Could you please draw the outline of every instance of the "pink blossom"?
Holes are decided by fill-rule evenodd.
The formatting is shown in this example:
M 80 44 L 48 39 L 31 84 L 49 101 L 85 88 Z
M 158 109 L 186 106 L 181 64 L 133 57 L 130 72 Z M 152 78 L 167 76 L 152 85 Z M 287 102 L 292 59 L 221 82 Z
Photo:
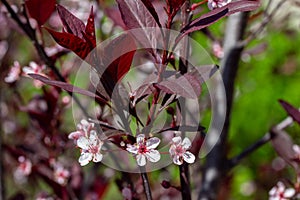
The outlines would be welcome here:
M 269 200 L 287 200 L 292 198 L 295 194 L 295 189 L 293 188 L 286 188 L 284 184 L 283 183 L 279 181 L 276 186 L 273 187 L 269 192 Z
M 103 156 L 100 151 L 102 147 L 103 143 L 98 137 L 96 131 L 90 131 L 88 137 L 84 136 L 78 138 L 77 143 L 77 145 L 80 149 L 81 147 L 81 155 L 79 158 L 79 162 L 81 166 L 87 165 L 92 159 L 94 163 L 95 162 L 99 162 L 101 161 Z
M 156 150 L 155 149 L 159 144 L 160 143 L 160 139 L 156 137 L 151 137 L 153 138 L 146 139 L 144 134 L 139 134 L 136 138 L 137 143 L 133 144 L 135 145 L 127 144 L 126 150 L 134 155 L 137 161 L 138 166 L 142 166 L 146 165 L 146 158 L 151 162 L 158 162 L 160 159 L 160 153 Z
M 32 170 L 32 164 L 30 160 L 25 158 L 24 156 L 20 156 L 18 159 L 19 163 L 19 165 L 15 171 L 14 173 L 14 177 L 16 181 L 21 183 L 26 181 L 28 175 L 30 175 Z
M 214 42 L 212 47 L 213 51 L 213 54 L 218 58 L 223 58 L 224 54 L 223 48 L 222 47 L 219 42 Z
M 22 69 L 25 74 L 31 74 L 29 73 L 38 74 L 43 74 L 43 72 L 46 68 L 46 66 L 44 65 L 38 65 L 35 61 L 34 63 L 33 61 L 29 63 L 29 66 L 24 66 Z
M 94 123 L 90 123 L 87 121 L 83 119 L 78 125 L 77 123 L 77 131 L 71 132 L 68 137 L 69 139 L 78 140 L 79 138 L 83 136 L 85 137 L 89 137 L 91 131 L 95 131 L 93 130 L 94 126 Z
M 66 184 L 68 179 L 70 175 L 70 172 L 62 166 L 57 166 L 56 168 L 55 166 L 54 173 L 54 177 L 55 181 L 61 185 L 65 185 Z
M 194 163 L 195 159 L 195 156 L 190 152 L 186 150 L 191 147 L 191 143 L 189 139 L 188 138 L 184 138 L 183 142 L 180 136 L 179 136 L 172 138 L 172 143 L 170 148 L 169 151 L 170 154 L 173 159 L 173 162 L 178 165 L 179 165 L 183 164 L 183 160 L 184 161 L 188 163 Z
M 219 8 L 225 6 L 232 1 L 230 0 L 208 0 L 208 7 L 211 11 L 212 10 L 216 8 Z
M 6 83 L 12 83 L 18 80 L 21 72 L 21 67 L 18 61 L 14 61 L 13 67 L 12 65 L 11 68 L 8 74 L 5 78 L 6 79 L 4 79 Z

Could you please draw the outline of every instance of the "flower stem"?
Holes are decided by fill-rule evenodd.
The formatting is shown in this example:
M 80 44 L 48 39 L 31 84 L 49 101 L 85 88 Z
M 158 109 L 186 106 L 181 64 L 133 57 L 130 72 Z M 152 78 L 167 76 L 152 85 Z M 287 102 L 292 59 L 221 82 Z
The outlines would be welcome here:
M 143 166 L 140 167 L 141 176 L 143 181 L 143 185 L 146 197 L 147 200 L 152 200 L 152 198 L 150 186 L 148 179 L 147 173 L 145 171 L 145 167 Z
M 183 164 L 179 166 L 180 175 L 181 191 L 182 199 L 189 200 L 191 200 L 190 182 L 189 179 L 189 172 L 188 163 L 184 162 Z

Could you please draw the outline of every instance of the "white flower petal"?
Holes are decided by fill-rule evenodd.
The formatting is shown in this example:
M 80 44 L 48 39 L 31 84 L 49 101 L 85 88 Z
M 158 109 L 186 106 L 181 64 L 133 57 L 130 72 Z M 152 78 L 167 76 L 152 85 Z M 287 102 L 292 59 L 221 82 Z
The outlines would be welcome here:
M 150 151 L 145 154 L 147 158 L 150 162 L 157 162 L 159 161 L 161 157 L 160 153 L 156 150 L 148 150 Z
M 136 156 L 137 164 L 140 166 L 145 166 L 146 164 L 146 159 L 145 155 L 141 154 L 139 154 Z
M 73 131 L 75 132 L 71 132 L 68 136 L 68 139 L 78 140 L 81 136 L 85 136 L 84 135 L 82 132 L 78 131 Z
M 181 144 L 182 140 L 180 136 L 176 136 L 178 137 L 174 137 L 172 140 L 172 142 L 176 145 L 177 145 Z
M 181 159 L 181 157 L 177 155 L 176 154 L 173 158 L 173 163 L 177 165 L 179 165 L 183 164 L 183 159 Z
M 190 152 L 188 151 L 184 153 L 183 156 L 184 161 L 186 161 L 188 163 L 194 163 L 195 159 L 195 156 Z
M 173 157 L 176 153 L 176 146 L 175 145 L 171 145 L 169 151 L 170 155 Z
M 270 197 L 271 196 L 274 196 L 275 195 L 277 191 L 277 187 L 276 186 L 272 188 L 269 192 Z
M 185 138 L 184 139 L 182 143 L 182 147 L 185 149 L 189 149 L 191 146 L 191 142 L 187 137 Z
M 79 158 L 79 160 L 78 160 L 81 166 L 84 166 L 88 164 L 92 159 L 93 155 L 91 153 L 85 152 L 84 154 L 83 152 Z
M 286 189 L 283 195 L 285 198 L 290 198 L 294 196 L 295 194 L 295 189 L 291 188 L 287 188 L 289 189 Z
M 87 150 L 89 147 L 89 140 L 85 137 L 80 137 L 77 141 L 77 146 L 85 150 Z
M 136 138 L 137 144 L 138 144 L 144 141 L 145 137 L 145 135 L 143 134 L 139 134 Z
M 138 153 L 138 149 L 135 145 L 127 144 L 127 146 L 126 150 L 131 153 L 136 154 Z
M 155 149 L 160 143 L 160 139 L 156 137 L 152 137 L 154 138 L 150 138 L 146 141 L 146 145 L 147 149 Z
M 94 154 L 93 161 L 94 162 L 100 162 L 102 160 L 103 156 L 101 153 L 96 153 L 98 154 Z

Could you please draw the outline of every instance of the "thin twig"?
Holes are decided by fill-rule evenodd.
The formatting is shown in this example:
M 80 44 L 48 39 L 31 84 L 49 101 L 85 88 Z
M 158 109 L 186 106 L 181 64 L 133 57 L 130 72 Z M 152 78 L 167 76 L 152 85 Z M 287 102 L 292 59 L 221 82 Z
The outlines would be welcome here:
M 266 9 L 263 20 L 259 27 L 246 38 L 242 43 L 245 45 L 247 44 L 257 37 L 257 35 L 261 33 L 265 28 L 269 22 L 273 19 L 274 15 L 278 12 L 279 8 L 287 1 L 283 0 L 281 1 L 280 1 L 272 11 L 270 14 L 268 14 Z M 267 6 L 267 9 L 269 9 L 270 8 L 271 0 L 270 0 Z
M 255 151 L 259 148 L 273 139 L 276 135 L 272 134 L 272 131 L 271 131 L 269 132 L 268 132 L 260 139 L 256 142 L 250 146 L 237 156 L 229 160 L 228 166 L 228 170 L 234 167 L 244 158 Z M 282 130 L 289 126 L 293 123 L 293 119 L 290 117 L 288 117 L 286 118 L 274 127 L 277 130 Z
M 11 17 L 25 33 L 29 38 L 32 42 L 37 52 L 40 57 L 44 62 L 54 73 L 60 81 L 65 82 L 66 82 L 66 80 L 55 65 L 54 66 L 54 62 L 46 53 L 43 46 L 39 44 L 38 39 L 37 39 L 35 30 L 29 25 L 31 24 L 25 24 L 21 21 L 19 17 L 14 11 L 6 0 L 1 0 L 4 5 L 7 9 L 11 16 Z M 79 107 L 83 114 L 87 117 L 89 116 L 86 110 L 83 106 L 79 100 L 72 92 L 68 92 L 68 93 L 74 100 Z
M 147 200 L 152 200 L 152 196 L 149 182 L 147 174 L 145 171 L 145 167 L 140 167 L 140 170 L 143 183 L 145 195 Z

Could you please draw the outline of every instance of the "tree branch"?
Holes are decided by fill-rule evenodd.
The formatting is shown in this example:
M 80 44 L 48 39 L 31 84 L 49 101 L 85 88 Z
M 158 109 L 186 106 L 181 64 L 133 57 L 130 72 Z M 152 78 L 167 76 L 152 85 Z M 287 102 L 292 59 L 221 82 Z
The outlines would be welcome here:
M 227 22 L 225 35 L 224 46 L 224 57 L 221 62 L 221 67 L 223 74 L 223 79 L 226 93 L 227 107 L 225 122 L 223 129 L 218 141 L 211 151 L 207 156 L 206 162 L 204 166 L 201 188 L 198 198 L 200 200 L 216 199 L 221 184 L 224 177 L 226 173 L 224 165 L 227 163 L 226 152 L 226 145 L 230 122 L 230 117 L 233 98 L 234 88 L 234 81 L 236 76 L 241 55 L 243 48 L 240 44 L 240 42 L 243 38 L 248 18 L 248 13 L 237 13 L 229 17 Z
M 276 135 L 273 134 L 272 131 L 269 131 L 260 139 L 256 142 L 250 146 L 237 156 L 229 160 L 228 169 L 229 170 L 237 165 L 242 159 L 246 157 L 265 144 L 273 139 Z M 278 124 L 275 127 L 276 130 L 282 130 L 289 126 L 293 123 L 293 119 L 290 117 L 288 117 L 286 118 Z

